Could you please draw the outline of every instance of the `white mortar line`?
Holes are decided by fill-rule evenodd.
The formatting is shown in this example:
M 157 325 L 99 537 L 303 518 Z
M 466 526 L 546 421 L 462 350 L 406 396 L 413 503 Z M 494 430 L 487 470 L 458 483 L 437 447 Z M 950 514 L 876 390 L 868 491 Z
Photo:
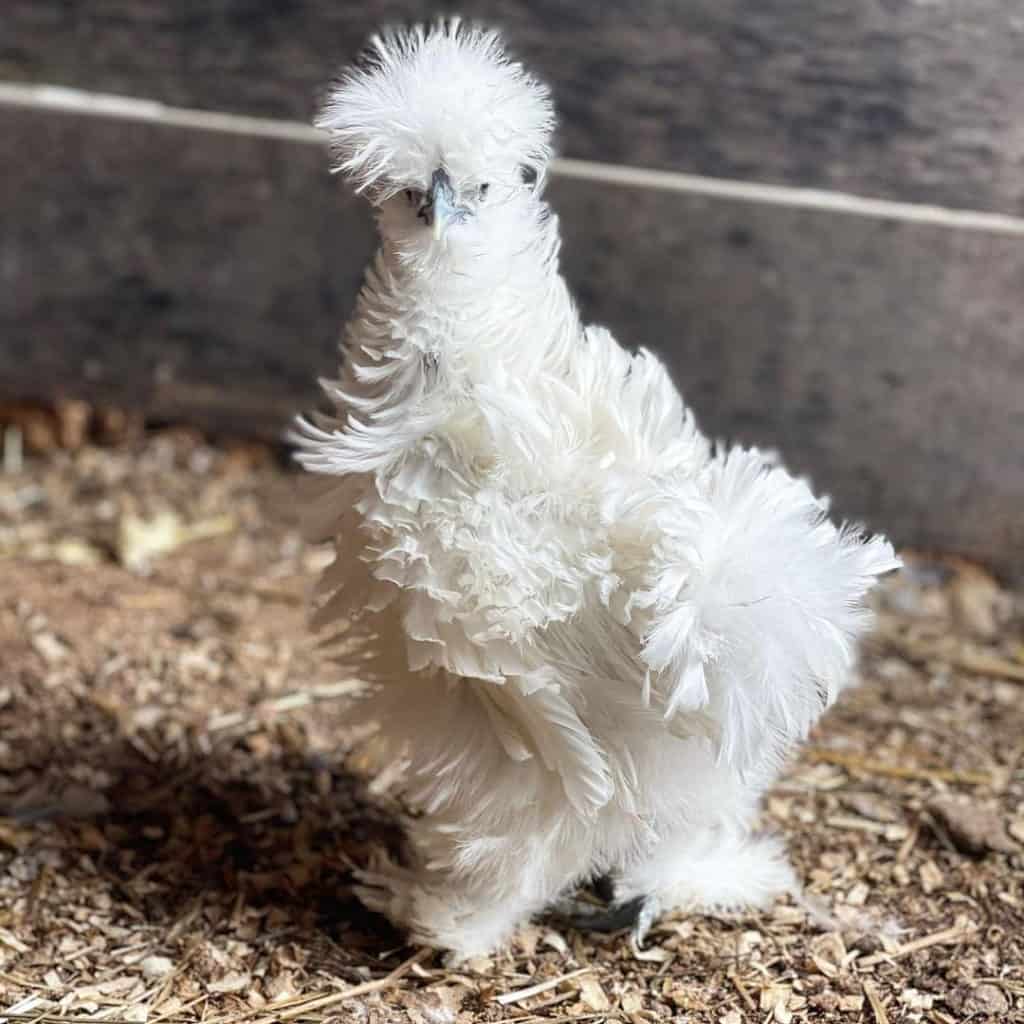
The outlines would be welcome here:
M 1024 218 L 1011 215 L 867 197 L 836 191 L 765 184 L 669 171 L 558 157 L 552 165 L 552 172 L 560 177 L 637 188 L 923 224 L 1006 235 L 1024 235 Z M 58 86 L 0 82 L 0 105 L 112 118 L 221 133 L 322 145 L 326 142 L 323 133 L 301 122 L 171 106 L 159 102 Z
M 0 105 L 4 105 L 118 119 L 221 133 L 276 139 L 321 145 L 326 141 L 324 135 L 313 127 L 300 122 L 170 106 L 156 101 L 43 84 L 39 85 L 0 82 Z
M 554 171 L 566 177 L 604 182 L 610 184 L 674 192 L 881 219 L 887 219 L 1000 234 L 1024 235 L 1024 218 L 998 213 L 876 198 L 829 190 L 757 183 L 652 169 L 561 158 L 555 162 Z

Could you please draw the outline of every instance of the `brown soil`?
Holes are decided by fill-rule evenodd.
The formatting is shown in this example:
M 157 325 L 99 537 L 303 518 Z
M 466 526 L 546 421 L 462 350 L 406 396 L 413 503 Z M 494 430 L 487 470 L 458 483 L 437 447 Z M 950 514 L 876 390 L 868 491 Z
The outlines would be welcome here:
M 305 590 L 327 556 L 299 539 L 296 478 L 258 446 L 215 448 L 180 430 L 143 438 L 126 447 L 55 450 L 0 473 L 0 1004 L 0 1020 L 257 1021 L 293 1019 L 412 1022 L 582 1020 L 741 1022 L 1024 1021 L 1024 604 L 975 567 L 949 559 L 919 559 L 880 596 L 880 627 L 863 660 L 864 683 L 832 711 L 766 804 L 767 822 L 783 832 L 810 890 L 840 925 L 825 931 L 794 906 L 724 921 L 692 915 L 662 922 L 639 959 L 623 936 L 581 935 L 538 922 L 511 952 L 448 970 L 433 954 L 420 954 L 352 899 L 350 870 L 381 845 L 398 846 L 397 806 L 384 785 L 361 782 L 344 716 L 351 685 L 317 649 L 304 624 Z

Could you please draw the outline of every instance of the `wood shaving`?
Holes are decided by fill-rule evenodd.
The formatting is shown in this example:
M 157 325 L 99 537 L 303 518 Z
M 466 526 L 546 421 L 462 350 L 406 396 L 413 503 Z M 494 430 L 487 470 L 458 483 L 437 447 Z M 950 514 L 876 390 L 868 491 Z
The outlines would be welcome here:
M 512 948 L 459 966 L 404 946 L 404 939 L 354 899 L 352 871 L 382 853 L 401 855 L 400 774 L 361 779 L 359 739 L 345 713 L 360 684 L 340 675 L 306 629 L 305 597 L 326 552 L 302 542 L 300 480 L 267 450 L 250 444 L 212 445 L 191 430 L 132 435 L 118 447 L 95 447 L 105 419 L 70 406 L 61 413 L 28 410 L 15 421 L 21 446 L 0 481 L 0 1023 L 262 1024 L 287 1019 L 320 1024 L 530 1024 L 568 1020 L 698 1024 L 1024 1020 L 1024 617 L 1023 599 L 961 560 L 919 560 L 879 595 L 879 635 L 861 659 L 863 685 L 846 692 L 767 800 L 763 824 L 783 837 L 807 889 L 803 902 L 715 918 L 678 912 L 657 923 L 644 950 L 633 951 L 627 936 L 574 933 L 540 920 Z M 162 521 L 175 541 L 135 557 L 123 543 L 130 524 Z M 976 812 L 971 853 L 955 832 L 964 807 Z

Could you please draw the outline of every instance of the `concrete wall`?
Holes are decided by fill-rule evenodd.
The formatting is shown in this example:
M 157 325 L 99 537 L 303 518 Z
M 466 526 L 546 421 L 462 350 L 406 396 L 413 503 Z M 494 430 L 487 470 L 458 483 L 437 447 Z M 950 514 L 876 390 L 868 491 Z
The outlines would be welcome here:
M 514 46 L 552 81 L 563 117 L 561 152 L 591 163 L 555 175 L 549 194 L 563 221 L 565 269 L 588 317 L 608 323 L 624 342 L 661 351 L 709 432 L 782 448 L 795 468 L 811 472 L 843 512 L 889 530 L 902 542 L 962 551 L 1017 573 L 1024 570 L 1024 142 L 1024 16 L 1015 0 L 815 0 L 643 0 L 629 5 L 495 1 L 462 5 L 505 26 Z M 432 14 L 428 4 L 323 0 L 106 1 L 6 0 L 0 38 L 0 394 L 25 398 L 68 394 L 108 400 L 223 431 L 275 435 L 291 413 L 314 398 L 313 377 L 333 367 L 335 342 L 373 243 L 367 211 L 339 191 L 319 144 L 301 129 L 326 81 L 378 23 Z M 40 82 L 270 120 L 205 122 L 193 114 L 121 116 L 70 109 L 82 96 L 27 95 L 23 87 Z

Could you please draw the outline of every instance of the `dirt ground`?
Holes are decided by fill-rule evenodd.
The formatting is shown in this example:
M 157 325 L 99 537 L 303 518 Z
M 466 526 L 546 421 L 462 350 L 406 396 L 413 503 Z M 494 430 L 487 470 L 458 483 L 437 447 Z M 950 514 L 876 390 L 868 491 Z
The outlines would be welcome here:
M 313 1020 L 439 1024 L 467 1021 L 779 1022 L 1024 1021 L 1024 604 L 976 568 L 950 559 L 920 558 L 880 596 L 880 626 L 863 659 L 863 684 L 833 709 L 767 802 L 765 822 L 783 833 L 813 897 L 841 923 L 831 931 L 816 925 L 796 906 L 724 920 L 688 915 L 661 922 L 639 956 L 622 936 L 593 936 L 538 921 L 509 952 L 448 970 L 434 954 L 403 947 L 403 939 L 350 896 L 350 871 L 381 845 L 397 848 L 396 805 L 385 780 L 362 781 L 344 707 L 352 686 L 320 652 L 304 626 L 305 591 L 327 553 L 302 544 L 294 477 L 264 448 L 240 445 L 215 448 L 185 431 L 149 435 L 116 447 L 79 446 L 24 458 L 8 444 L 0 499 L 0 1021 L 92 1020 L 250 1022 Z

